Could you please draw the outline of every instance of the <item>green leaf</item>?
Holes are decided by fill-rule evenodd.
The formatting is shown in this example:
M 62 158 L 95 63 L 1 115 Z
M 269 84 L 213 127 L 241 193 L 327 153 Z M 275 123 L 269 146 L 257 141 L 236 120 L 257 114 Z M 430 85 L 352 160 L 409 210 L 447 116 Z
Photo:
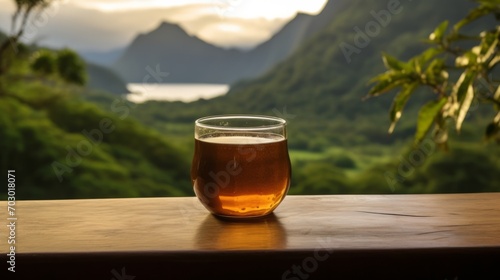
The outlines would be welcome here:
M 411 81 L 410 74 L 404 73 L 397 71 L 390 71 L 376 77 L 371 80 L 372 83 L 376 81 L 376 85 L 371 88 L 368 94 L 370 96 L 377 96 L 387 92 L 403 84 Z
M 423 64 L 418 58 L 418 57 L 416 59 L 412 59 L 412 63 L 416 73 L 420 75 L 422 74 L 422 64 Z
M 495 57 L 494 56 L 490 62 L 489 61 L 488 68 L 494 68 L 500 61 L 500 56 L 498 53 Z
M 376 85 L 371 88 L 368 94 L 370 96 L 377 96 L 382 94 L 398 86 L 399 86 L 399 84 L 387 79 L 385 80 L 379 81 Z
M 448 131 L 444 116 L 438 115 L 435 120 L 435 124 L 434 131 L 432 135 L 432 137 L 434 141 L 437 145 L 439 149 L 444 150 L 448 150 Z
M 447 20 L 443 22 L 434 30 L 434 32 L 430 34 L 429 39 L 430 40 L 434 42 L 441 42 L 443 38 L 444 34 L 448 27 L 449 23 Z
M 392 56 L 389 55 L 385 53 L 383 53 L 382 56 L 383 62 L 387 69 L 400 71 L 406 68 L 408 68 L 407 67 L 404 62 L 402 62 Z
M 461 56 L 458 56 L 455 61 L 455 66 L 458 67 L 470 67 L 476 65 L 478 61 L 478 54 L 475 53 L 475 50 L 476 52 L 478 48 L 474 47 L 472 50 L 465 53 Z
M 407 84 L 403 86 L 402 90 L 398 93 L 394 99 L 390 112 L 390 115 L 391 125 L 389 129 L 389 134 L 393 133 L 396 124 L 399 120 L 402 114 L 403 109 L 408 101 L 411 95 L 417 87 L 418 85 L 417 83 L 413 83 L 411 84 Z
M 467 72 L 463 72 L 459 79 L 453 88 L 452 92 L 452 96 L 457 99 L 458 103 L 462 103 L 467 93 L 468 89 L 472 82 L 476 74 L 474 71 L 465 71 Z
M 430 48 L 426 50 L 421 54 L 418 57 L 421 63 L 421 64 L 425 64 L 428 61 L 433 58 L 437 55 L 441 54 L 443 51 L 439 49 L 434 48 Z
M 415 136 L 415 142 L 420 143 L 428 133 L 436 117 L 440 112 L 444 105 L 447 103 L 448 99 L 444 97 L 439 98 L 441 99 L 431 101 L 424 105 L 420 110 L 418 116 L 417 126 L 417 130 Z
M 445 72 L 444 68 L 445 66 L 444 60 L 440 58 L 436 58 L 430 63 L 425 72 L 425 75 L 428 83 L 432 84 L 436 84 L 440 83 L 445 77 L 447 80 L 447 75 L 443 74 L 443 70 Z
M 447 142 L 448 140 L 448 131 L 445 127 L 441 126 L 436 126 L 435 130 L 433 133 L 433 139 L 436 144 L 443 144 Z
M 462 124 L 465 119 L 465 118 L 474 98 L 474 90 L 472 85 L 469 85 L 465 95 L 464 99 L 461 104 L 456 122 L 456 130 L 460 132 Z
M 494 100 L 499 101 L 500 101 L 500 86 L 498 86 L 493 97 Z
M 482 49 L 478 59 L 479 64 L 480 63 L 485 63 L 492 58 L 495 53 L 496 55 L 497 49 L 497 47 L 499 43 L 498 36 L 498 34 L 491 34 L 494 39 L 492 40 L 487 40 L 489 39 L 487 38 L 492 36 L 488 36 L 484 38 L 482 43 L 481 45 Z

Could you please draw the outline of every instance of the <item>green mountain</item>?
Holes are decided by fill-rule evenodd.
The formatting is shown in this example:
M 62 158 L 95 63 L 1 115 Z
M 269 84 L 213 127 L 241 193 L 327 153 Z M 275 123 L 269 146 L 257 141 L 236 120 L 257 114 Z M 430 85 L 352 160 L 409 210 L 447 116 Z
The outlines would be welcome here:
M 112 70 L 105 66 L 98 65 L 93 63 L 87 62 L 86 67 L 89 79 L 88 82 L 87 87 L 91 89 L 104 91 L 117 94 L 124 94 L 129 92 L 125 81 L 117 74 Z
M 134 113 L 139 120 L 173 137 L 188 139 L 192 137 L 192 124 L 195 119 L 206 115 L 247 113 L 273 115 L 286 118 L 289 123 L 289 146 L 291 150 L 293 175 L 290 193 L 297 194 L 358 193 L 396 193 L 499 191 L 500 169 L 499 150 L 496 146 L 486 148 L 481 145 L 482 129 L 486 124 L 485 114 L 479 109 L 470 114 L 459 138 L 453 135 L 452 146 L 456 149 L 448 154 L 440 153 L 434 149 L 412 163 L 410 156 L 421 151 L 410 146 L 414 134 L 419 105 L 435 97 L 431 91 L 422 91 L 415 94 L 410 101 L 393 135 L 388 135 L 389 121 L 388 113 L 393 96 L 389 95 L 362 101 L 370 89 L 369 80 L 376 75 L 385 71 L 381 57 L 383 51 L 402 59 L 408 59 L 427 47 L 423 41 L 444 20 L 456 22 L 464 17 L 475 6 L 474 2 L 450 0 L 438 1 L 382 1 L 336 0 L 327 4 L 336 8 L 325 28 L 312 37 L 287 59 L 258 78 L 239 82 L 233 86 L 227 95 L 213 99 L 189 103 L 147 102 L 138 106 Z M 478 22 L 479 28 L 483 27 L 484 22 Z
M 118 48 L 106 51 L 79 51 L 80 56 L 82 56 L 87 62 L 104 66 L 110 66 L 122 55 L 125 50 L 126 49 L 122 47 Z
M 335 7 L 331 3 L 326 6 L 319 16 L 315 16 L 299 13 L 279 30 L 273 37 L 251 50 L 243 51 L 232 49 L 226 49 L 212 45 L 196 37 L 190 35 L 178 25 L 166 22 L 161 23 L 154 31 L 137 36 L 124 52 L 122 56 L 113 64 L 113 69 L 129 82 L 144 82 L 146 78 L 148 83 L 232 83 L 243 78 L 252 78 L 260 75 L 277 63 L 282 61 L 298 48 L 301 44 L 326 25 Z M 151 76 L 155 67 L 159 67 L 164 72 L 168 72 L 169 76 L 157 77 L 154 81 Z
M 290 140 L 292 147 L 303 149 L 314 146 L 311 142 L 335 145 L 345 145 L 369 143 L 390 143 L 398 139 L 410 137 L 414 132 L 414 122 L 416 111 L 409 108 L 407 113 L 398 126 L 395 136 L 387 136 L 388 120 L 387 112 L 391 102 L 391 96 L 361 101 L 368 91 L 370 78 L 384 70 L 381 55 L 384 51 L 402 59 L 410 57 L 425 48 L 423 41 L 435 28 L 439 23 L 446 19 L 455 22 L 464 17 L 475 4 L 470 2 L 449 0 L 437 2 L 429 0 L 421 1 L 397 1 L 379 2 L 336 0 L 328 4 L 335 11 L 326 27 L 300 47 L 293 55 L 257 79 L 242 81 L 234 85 L 226 96 L 207 101 L 203 100 L 191 104 L 155 102 L 151 102 L 138 106 L 137 117 L 152 126 L 158 121 L 191 122 L 197 117 L 210 114 L 235 113 L 247 113 L 277 115 L 288 115 L 290 126 L 296 136 Z M 412 102 L 418 102 L 432 97 L 432 93 L 423 93 Z

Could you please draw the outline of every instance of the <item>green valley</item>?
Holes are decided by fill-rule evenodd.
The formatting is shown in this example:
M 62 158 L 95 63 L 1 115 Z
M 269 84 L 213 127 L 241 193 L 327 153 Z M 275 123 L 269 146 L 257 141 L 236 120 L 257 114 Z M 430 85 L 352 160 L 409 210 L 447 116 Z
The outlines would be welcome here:
M 0 78 L 0 144 L 1 148 L 0 165 L 2 170 L 16 170 L 18 186 L 17 193 L 19 199 L 46 199 L 71 198 L 161 196 L 183 196 L 192 194 L 190 185 L 186 179 L 189 175 L 189 160 L 185 157 L 186 153 L 167 138 L 135 121 L 129 116 L 135 105 L 116 95 L 108 105 L 110 113 L 81 98 L 86 94 L 93 94 L 86 89 L 67 83 L 56 77 L 40 76 L 30 70 L 27 57 L 22 57 L 15 62 L 11 70 Z
M 138 105 L 134 114 L 140 121 L 166 134 L 189 140 L 192 123 L 196 118 L 207 115 L 244 113 L 273 115 L 286 118 L 289 123 L 289 144 L 294 164 L 294 176 L 291 193 L 383 193 L 446 192 L 446 183 L 459 178 L 449 179 L 447 174 L 455 170 L 467 178 L 469 165 L 473 158 L 485 156 L 481 169 L 477 170 L 484 178 L 493 177 L 484 184 L 475 186 L 476 191 L 498 189 L 500 163 L 498 157 L 498 145 L 482 143 L 483 130 L 491 114 L 491 110 L 477 103 L 460 135 L 452 135 L 452 151 L 448 153 L 434 149 L 431 154 L 421 156 L 416 164 L 404 163 L 420 148 L 411 146 L 419 105 L 432 98 L 433 93 L 423 91 L 413 97 L 393 135 L 388 135 L 389 121 L 388 113 L 392 99 L 389 95 L 365 100 L 370 87 L 370 78 L 383 71 L 382 52 L 390 53 L 402 59 L 408 58 L 423 50 L 426 46 L 424 40 L 444 18 L 455 23 L 465 16 L 476 4 L 466 1 L 442 1 L 438 4 L 431 1 L 380 1 L 368 3 L 364 1 L 334 1 L 337 10 L 329 25 L 314 36 L 290 57 L 259 78 L 236 83 L 226 96 L 187 104 L 179 102 L 170 103 L 153 101 Z M 432 187 L 423 187 L 415 175 L 433 178 Z M 471 33 L 486 24 L 495 25 L 493 19 L 487 19 L 470 28 Z M 457 188 L 450 187 L 449 191 L 467 191 L 468 187 L 456 181 Z M 441 174 L 434 177 L 420 173 Z
M 0 170 L 16 170 L 19 199 L 45 199 L 111 197 L 194 196 L 189 176 L 193 147 L 193 122 L 199 117 L 222 114 L 259 114 L 283 117 L 288 121 L 288 132 L 293 174 L 290 194 L 429 193 L 500 191 L 500 148 L 498 144 L 483 141 L 484 129 L 491 119 L 492 109 L 479 102 L 473 104 L 460 134 L 450 134 L 450 151 L 442 151 L 428 138 L 419 145 L 412 145 L 420 105 L 436 97 L 432 91 L 421 90 L 412 96 L 394 134 L 388 135 L 390 120 L 388 113 L 394 96 L 390 94 L 375 98 L 366 98 L 372 84 L 370 80 L 385 70 L 381 53 L 389 53 L 402 60 L 408 59 L 426 48 L 425 40 L 444 19 L 456 23 L 478 4 L 463 0 L 388 1 L 332 0 L 328 5 L 334 13 L 328 18 L 321 14 L 321 19 L 330 21 L 313 34 L 287 58 L 259 77 L 234 83 L 227 95 L 208 100 L 201 100 L 191 103 L 150 101 L 140 104 L 131 103 L 117 93 L 124 90 L 122 79 L 109 70 L 93 65 L 85 65 L 93 71 L 88 87 L 72 84 L 52 72 L 43 74 L 31 68 L 37 49 L 26 45 L 15 58 L 9 71 L 0 75 Z M 495 27 L 498 23 L 489 17 L 468 29 L 472 34 L 485 26 Z M 0 42 L 5 40 L 0 34 Z

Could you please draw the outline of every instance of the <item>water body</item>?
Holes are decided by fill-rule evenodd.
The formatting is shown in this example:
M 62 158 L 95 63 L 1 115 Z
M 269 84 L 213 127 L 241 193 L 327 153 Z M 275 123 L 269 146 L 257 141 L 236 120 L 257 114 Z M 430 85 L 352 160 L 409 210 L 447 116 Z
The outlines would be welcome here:
M 209 99 L 226 94 L 229 89 L 229 85 L 221 84 L 146 84 L 142 83 L 136 84 L 132 83 L 127 85 L 128 89 L 133 93 L 127 94 L 127 99 L 136 103 L 142 103 L 149 100 L 166 101 L 173 101 L 192 102 L 201 99 Z

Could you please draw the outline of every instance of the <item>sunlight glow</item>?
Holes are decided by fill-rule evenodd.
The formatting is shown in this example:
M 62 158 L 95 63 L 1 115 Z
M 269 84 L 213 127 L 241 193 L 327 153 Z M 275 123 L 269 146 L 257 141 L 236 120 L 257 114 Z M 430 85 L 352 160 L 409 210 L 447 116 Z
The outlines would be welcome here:
M 136 0 L 100 1 L 94 0 L 82 2 L 83 1 L 72 0 L 73 4 L 89 9 L 93 9 L 98 10 L 102 12 L 115 12 L 135 10 L 144 10 L 156 8 L 165 8 L 203 2 L 204 1 L 190 0 L 171 0 L 167 1 L 159 0 L 150 0 L 144 1 Z
M 234 24 L 232 24 L 222 23 L 218 25 L 218 29 L 225 32 L 232 32 L 237 33 L 242 31 L 242 27 L 238 25 Z
M 280 18 L 287 18 L 292 16 L 298 12 L 313 14 L 320 12 L 327 0 L 311 0 L 307 1 L 299 0 L 208 0 L 171 0 L 167 1 L 161 0 L 112 0 L 100 1 L 96 0 L 84 1 L 71 0 L 70 2 L 81 7 L 98 10 L 102 12 L 115 12 L 135 10 L 142 10 L 164 8 L 194 4 L 203 4 L 213 7 L 209 13 L 212 14 L 217 14 L 222 17 L 249 18 L 265 18 L 269 19 Z
M 209 43 L 220 47 L 249 49 L 267 40 L 286 23 L 299 12 L 313 15 L 319 13 L 326 4 L 326 0 L 167 0 L 60 0 L 61 4 L 56 15 L 49 18 L 37 31 L 36 35 L 43 39 L 43 44 L 54 48 L 67 47 L 74 48 L 80 51 L 101 51 L 124 47 L 140 33 L 148 33 L 164 21 L 180 25 L 189 35 L 196 36 Z M 0 30 L 10 30 L 10 15 L 14 10 L 14 0 L 0 0 Z

